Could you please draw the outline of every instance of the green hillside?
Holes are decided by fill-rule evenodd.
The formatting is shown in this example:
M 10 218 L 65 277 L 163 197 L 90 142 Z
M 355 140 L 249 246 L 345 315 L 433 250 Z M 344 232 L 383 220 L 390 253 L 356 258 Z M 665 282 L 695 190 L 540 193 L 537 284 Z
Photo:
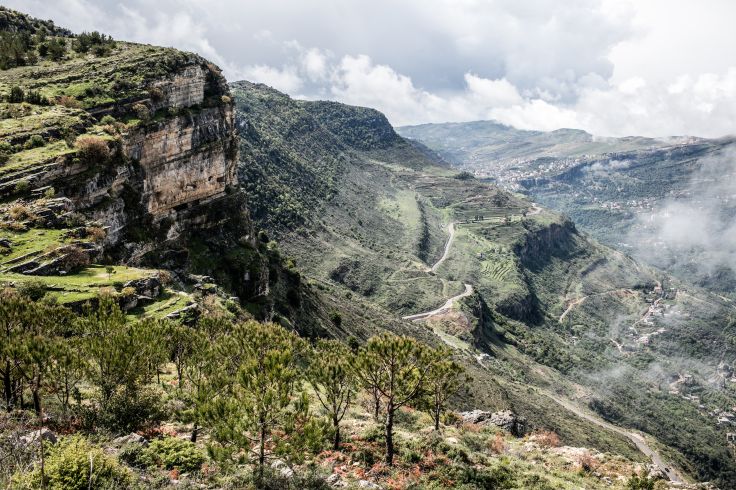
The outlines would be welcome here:
M 725 446 L 725 430 L 709 413 L 727 409 L 735 391 L 710 383 L 722 358 L 733 355 L 732 334 L 719 325 L 733 314 L 733 307 L 722 300 L 676 282 L 588 238 L 564 217 L 535 207 L 524 198 L 434 164 L 429 158 L 421 165 L 405 159 L 402 146 L 392 155 L 396 139 L 387 126 L 375 131 L 371 138 L 361 137 L 356 145 L 355 127 L 348 132 L 334 130 L 336 118 L 346 125 L 345 106 L 334 112 L 331 103 L 294 101 L 263 86 L 239 83 L 232 85 L 241 124 L 241 180 L 255 188 L 268 188 L 272 182 L 257 180 L 267 166 L 277 166 L 285 176 L 295 168 L 310 175 L 329 175 L 331 190 L 317 197 L 311 184 L 288 189 L 292 195 L 311 198 L 303 206 L 305 219 L 289 228 L 271 224 L 279 216 L 272 214 L 258 223 L 279 240 L 279 245 L 309 277 L 350 298 L 360 297 L 400 316 L 432 310 L 470 284 L 474 293 L 425 323 L 443 340 L 475 356 L 491 355 L 477 377 L 491 377 L 517 411 L 537 412 L 537 420 L 575 440 L 591 432 L 566 429 L 553 413 L 561 408 L 546 397 L 519 397 L 517 382 L 563 394 L 592 407 L 609 420 L 649 432 L 673 450 L 666 453 L 687 471 L 706 479 L 733 477 L 730 455 Z M 694 361 L 701 363 L 696 376 L 701 409 L 688 398 L 694 392 L 670 390 L 670 383 L 682 373 L 694 373 Z M 428 270 L 441 257 L 449 223 L 455 223 L 455 236 L 446 259 L 433 271 Z M 355 108 L 354 126 L 365 119 L 365 109 Z M 301 136 L 308 130 L 319 136 L 305 146 Z M 476 391 L 472 403 L 496 403 Z M 699 435 L 688 440 L 673 435 L 686 430 Z M 247 115 L 257 113 L 266 116 L 260 122 Z M 251 195 L 254 207 L 261 205 L 258 195 Z M 274 111 L 276 100 L 287 112 Z M 340 150 L 336 158 L 328 153 L 337 146 Z M 641 412 L 633 408 L 638 405 L 651 407 Z M 672 321 L 677 314 L 689 321 Z M 263 155 L 278 155 L 278 161 Z
M 449 166 L 453 156 L 400 136 L 379 111 L 332 102 L 297 100 L 263 85 L 240 81 L 228 85 L 217 67 L 195 54 L 112 39 L 100 33 L 75 34 L 0 6 L 0 234 L 0 486 L 11 488 L 421 489 L 712 488 L 698 483 L 709 481 L 725 489 L 736 485 L 736 465 L 728 439 L 736 403 L 734 304 L 728 299 L 680 282 L 592 239 L 565 215 L 542 208 L 527 197 Z M 603 147 L 583 132 L 565 131 L 555 135 L 534 132 L 533 152 L 584 152 Z M 637 151 L 653 142 L 634 138 L 617 146 Z M 499 126 L 496 147 L 514 131 Z

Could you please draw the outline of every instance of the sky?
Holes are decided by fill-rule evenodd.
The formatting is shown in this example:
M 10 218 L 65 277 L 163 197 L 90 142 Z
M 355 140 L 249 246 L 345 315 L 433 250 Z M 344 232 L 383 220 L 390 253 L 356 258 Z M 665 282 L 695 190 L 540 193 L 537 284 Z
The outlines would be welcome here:
M 717 137 L 736 133 L 736 0 L 425 0 L 123 0 L 0 0 L 0 4 L 78 31 L 100 30 L 118 39 L 169 46 L 196 52 L 219 64 L 230 82 L 244 79 L 261 82 L 299 98 L 332 100 L 378 108 L 396 125 L 493 119 L 523 129 L 553 130 L 564 127 L 583 129 L 600 136 L 657 136 L 686 135 Z

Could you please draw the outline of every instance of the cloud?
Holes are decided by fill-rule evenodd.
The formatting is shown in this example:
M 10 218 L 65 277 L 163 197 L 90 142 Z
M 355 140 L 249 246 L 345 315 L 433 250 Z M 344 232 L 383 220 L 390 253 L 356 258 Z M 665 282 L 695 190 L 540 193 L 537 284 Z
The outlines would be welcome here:
M 729 288 L 736 284 L 736 178 L 736 149 L 730 148 L 716 155 L 700 159 L 697 170 L 693 172 L 686 188 L 663 202 L 653 213 L 639 215 L 637 226 L 633 228 L 628 242 L 637 244 L 637 254 L 651 263 L 662 266 L 671 266 L 675 263 L 681 271 L 687 271 L 694 281 L 715 281 L 716 287 Z
M 159 0 L 155 4 L 141 0 L 57 0 L 3 0 L 4 4 L 78 30 L 102 30 L 117 38 L 171 46 L 200 53 L 220 66 L 229 80 L 252 79 L 304 98 L 328 98 L 379 108 L 396 124 L 493 119 L 525 129 L 581 128 L 600 135 L 639 135 L 658 136 L 677 134 L 716 136 L 735 132 L 736 113 L 736 41 L 728 23 L 736 14 L 736 2 L 715 0 L 711 9 L 695 9 L 686 0 L 586 0 L 521 2 L 517 0 L 432 0 L 316 1 L 288 0 L 255 3 L 232 0 Z M 688 30 L 679 28 L 686 21 Z

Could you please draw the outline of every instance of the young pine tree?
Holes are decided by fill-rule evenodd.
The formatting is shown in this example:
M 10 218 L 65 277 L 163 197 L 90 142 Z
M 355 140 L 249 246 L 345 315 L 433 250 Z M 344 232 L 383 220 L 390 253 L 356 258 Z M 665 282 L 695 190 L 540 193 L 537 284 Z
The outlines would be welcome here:
M 275 324 L 262 324 L 252 320 L 235 327 L 230 335 L 223 337 L 216 354 L 225 367 L 218 385 L 227 387 L 218 395 L 211 399 L 203 409 L 206 420 L 212 430 L 212 436 L 225 447 L 223 455 L 232 454 L 228 446 L 249 451 L 255 456 L 255 463 L 259 482 L 262 483 L 267 455 L 267 446 L 273 442 L 272 437 L 275 430 L 285 431 L 293 425 L 295 403 L 303 399 L 302 376 L 299 364 L 304 344 L 296 335 Z
M 431 350 L 429 357 L 429 369 L 427 373 L 423 395 L 424 405 L 433 417 L 435 430 L 439 431 L 441 417 L 446 408 L 448 399 L 456 394 L 469 380 L 464 374 L 464 369 L 459 364 L 452 360 L 452 354 L 449 349 L 441 347 L 435 350 Z
M 338 450 L 340 446 L 340 424 L 351 404 L 355 395 L 356 381 L 353 369 L 354 356 L 350 348 L 336 340 L 319 340 L 316 345 L 310 361 L 307 377 L 315 392 L 317 399 L 327 413 L 332 423 L 334 432 L 333 449 Z
M 359 352 L 356 364 L 356 373 L 361 382 L 370 390 L 375 389 L 384 400 L 386 417 L 385 424 L 386 463 L 392 466 L 394 454 L 393 430 L 395 415 L 398 409 L 419 397 L 430 366 L 427 354 L 427 348 L 412 338 L 387 334 L 371 338 Z

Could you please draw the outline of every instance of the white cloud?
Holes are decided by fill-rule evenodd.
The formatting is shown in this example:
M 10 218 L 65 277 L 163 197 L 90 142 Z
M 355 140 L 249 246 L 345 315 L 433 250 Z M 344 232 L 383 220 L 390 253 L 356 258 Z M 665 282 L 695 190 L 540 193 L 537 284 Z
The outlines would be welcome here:
M 288 66 L 281 68 L 276 68 L 265 65 L 256 65 L 247 67 L 242 70 L 242 77 L 253 82 L 263 83 L 284 92 L 290 93 L 294 93 L 300 90 L 303 85 L 303 81 L 297 72 L 296 68 Z
M 492 119 L 528 129 L 582 128 L 599 135 L 650 135 L 686 134 L 716 136 L 736 132 L 736 33 L 729 24 L 736 15 L 736 1 L 714 0 L 696 8 L 687 0 L 534 0 L 406 0 L 401 2 L 346 0 L 342 2 L 290 0 L 253 3 L 234 0 L 158 0 L 155 4 L 141 0 L 2 0 L 6 4 L 79 31 L 97 29 L 119 38 L 172 46 L 197 52 L 221 66 L 229 80 L 247 79 L 262 82 L 299 97 L 336 99 L 383 110 L 394 124 Z

